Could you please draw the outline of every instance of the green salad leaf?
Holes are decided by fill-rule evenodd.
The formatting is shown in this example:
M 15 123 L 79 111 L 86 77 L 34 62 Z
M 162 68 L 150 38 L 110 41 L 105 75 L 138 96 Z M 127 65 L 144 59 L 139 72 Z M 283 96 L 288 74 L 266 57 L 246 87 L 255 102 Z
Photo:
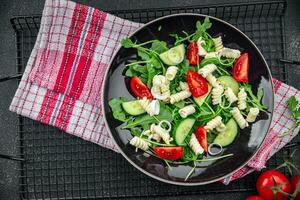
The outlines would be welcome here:
M 295 98 L 297 97 L 293 96 L 289 98 L 288 103 L 288 107 L 291 112 L 292 116 L 295 120 L 299 120 L 298 119 L 300 116 L 300 108 L 298 107 L 299 101 Z
M 121 45 L 125 48 L 132 48 L 135 44 L 135 42 L 134 44 L 130 38 L 125 38 L 121 40 Z
M 128 121 L 129 118 L 126 115 L 125 111 L 123 109 L 121 103 L 129 101 L 126 98 L 122 97 L 118 98 L 114 98 L 109 101 L 109 105 L 113 113 L 114 118 L 120 121 L 124 122 Z
M 142 60 L 146 61 L 150 60 L 151 57 L 150 56 L 148 52 L 146 51 L 144 50 L 146 49 L 141 49 L 141 48 L 137 50 L 138 55 Z
M 161 121 L 162 120 L 166 120 L 170 122 L 172 121 L 172 114 L 166 107 L 161 104 L 160 107 L 160 111 L 159 115 L 153 116 L 149 116 L 151 115 L 146 114 L 136 117 L 134 121 L 127 122 L 129 123 L 122 128 L 127 129 L 133 128 L 138 126 L 142 126 L 149 125 L 153 123 L 157 123 L 158 122 L 157 120 Z
M 153 41 L 150 49 L 158 53 L 159 54 L 160 54 L 168 50 L 168 48 L 166 42 L 157 40 Z
M 245 91 L 249 94 L 247 97 L 247 102 L 251 104 L 261 110 L 264 111 L 267 109 L 267 105 L 266 107 L 261 101 L 263 96 L 263 90 L 262 88 L 258 90 L 257 96 L 253 94 L 252 87 L 249 83 L 245 83 L 244 86 Z
M 201 36 L 203 36 L 207 29 L 208 30 L 210 27 L 211 29 L 212 24 L 207 16 L 206 18 L 205 16 L 204 23 L 203 21 L 202 25 L 200 21 L 197 21 L 196 25 L 196 29 L 197 29 L 195 33 L 195 34 L 192 39 L 193 41 L 197 41 Z

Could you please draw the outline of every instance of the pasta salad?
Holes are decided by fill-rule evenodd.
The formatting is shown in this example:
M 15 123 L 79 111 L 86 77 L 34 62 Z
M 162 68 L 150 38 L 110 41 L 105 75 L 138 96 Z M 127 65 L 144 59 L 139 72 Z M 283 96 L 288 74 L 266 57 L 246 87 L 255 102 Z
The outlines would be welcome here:
M 123 129 L 128 129 L 133 136 L 128 143 L 138 150 L 162 159 L 169 166 L 181 164 L 193 164 L 195 169 L 197 163 L 222 159 L 234 155 L 230 154 L 222 155 L 224 148 L 230 146 L 238 136 L 239 130 L 247 127 L 255 121 L 260 112 L 265 112 L 267 107 L 261 103 L 263 96 L 263 89 L 258 90 L 257 94 L 253 93 L 251 85 L 248 80 L 249 64 L 249 56 L 247 52 L 242 52 L 238 49 L 228 48 L 223 43 L 221 34 L 212 37 L 208 32 L 212 24 L 207 16 L 202 23 L 197 21 L 194 33 L 182 32 L 182 35 L 170 34 L 174 39 L 174 43 L 170 46 L 165 41 L 153 40 L 142 43 L 135 42 L 128 38 L 124 38 L 121 43 L 124 48 L 134 48 L 137 52 L 137 59 L 127 63 L 123 74 L 129 81 L 131 94 L 136 98 L 130 101 L 124 97 L 114 98 L 108 102 L 115 119 L 124 122 Z M 187 180 L 193 174 L 193 170 L 186 176 Z

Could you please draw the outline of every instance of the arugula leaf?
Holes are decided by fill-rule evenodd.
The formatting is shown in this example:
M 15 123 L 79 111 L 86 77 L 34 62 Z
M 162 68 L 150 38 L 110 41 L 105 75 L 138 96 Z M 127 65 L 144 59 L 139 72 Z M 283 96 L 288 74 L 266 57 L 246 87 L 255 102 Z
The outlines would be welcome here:
M 137 52 L 139 57 L 143 60 L 146 61 L 150 59 L 150 57 L 149 53 L 147 53 L 144 49 L 138 48 Z
M 152 56 L 148 63 L 150 64 L 157 69 L 161 69 L 163 66 L 159 59 L 154 56 Z
M 168 48 L 166 42 L 157 40 L 153 41 L 153 42 L 150 49 L 158 53 L 159 54 L 164 52 L 168 50 Z
M 130 122 L 125 126 L 123 127 L 124 129 L 133 128 L 137 126 L 142 126 L 149 125 L 153 123 L 155 123 L 157 122 L 156 118 L 157 119 L 161 121 L 162 120 L 166 120 L 171 122 L 172 120 L 172 113 L 168 110 L 162 105 L 160 105 L 160 111 L 159 115 L 153 116 L 149 116 L 151 115 L 146 114 L 136 117 L 136 119 L 135 120 Z
M 153 77 L 157 74 L 157 72 L 154 67 L 150 64 L 147 64 L 146 67 L 147 72 L 148 76 L 147 84 L 148 88 L 151 88 L 152 84 Z
M 202 33 L 205 33 L 207 29 L 211 28 L 212 25 L 208 17 L 205 17 L 204 22 L 203 21 L 202 25 L 200 21 L 197 21 L 196 26 L 197 29 L 194 36 L 192 38 L 193 41 L 197 41 L 199 38 L 200 37 L 204 34 Z
M 185 105 L 185 101 L 178 101 L 180 102 L 176 102 L 174 105 L 179 108 L 183 108 Z
M 121 45 L 125 48 L 131 48 L 136 44 L 134 43 L 133 43 L 131 39 L 127 38 L 123 38 L 121 41 Z
M 288 100 L 288 107 L 291 112 L 292 112 L 297 108 L 298 102 L 298 100 L 294 97 L 296 96 L 291 96 Z
M 214 143 L 213 142 L 214 140 L 217 136 L 218 135 L 213 132 L 209 132 L 207 135 L 207 140 L 208 144 Z
M 294 109 L 293 114 L 294 118 L 296 119 L 300 117 L 300 108 L 299 108 L 295 110 Z
M 183 147 L 183 155 L 182 160 L 185 161 L 193 161 L 197 159 L 197 157 L 193 151 L 187 146 Z
M 118 98 L 114 98 L 109 101 L 109 105 L 113 113 L 114 118 L 120 121 L 124 122 L 128 121 L 128 117 L 126 115 L 125 111 L 123 109 L 121 103 L 129 101 L 126 98 L 122 97 Z
M 291 96 L 288 100 L 288 107 L 292 115 L 292 116 L 294 119 L 295 120 L 299 123 L 298 121 L 300 121 L 300 119 L 297 119 L 300 117 L 300 113 L 299 102 L 296 98 L 295 96 Z
M 261 103 L 261 100 L 263 96 L 261 93 L 263 93 L 258 91 L 259 93 L 255 96 L 252 91 L 252 86 L 250 84 L 246 83 L 245 85 L 244 83 L 244 87 L 245 91 L 250 95 L 247 98 L 247 102 L 251 104 L 261 110 L 263 110 L 267 109 L 267 105 L 266 107 L 265 105 Z
M 259 88 L 257 94 L 257 98 L 260 103 L 262 99 L 264 94 L 263 88 Z
M 136 128 L 131 128 L 130 131 L 133 136 L 135 136 L 140 137 L 140 136 L 142 132 L 140 129 Z
M 133 64 L 135 65 L 130 65 L 126 71 L 125 74 L 125 76 L 130 77 L 136 76 L 140 76 L 140 74 L 147 73 L 147 71 L 146 67 L 138 64 Z

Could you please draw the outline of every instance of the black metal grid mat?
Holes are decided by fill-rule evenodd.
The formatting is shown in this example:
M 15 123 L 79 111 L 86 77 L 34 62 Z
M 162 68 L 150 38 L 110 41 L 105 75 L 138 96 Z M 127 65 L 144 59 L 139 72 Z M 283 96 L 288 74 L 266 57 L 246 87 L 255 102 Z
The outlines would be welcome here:
M 184 187 L 165 184 L 152 179 L 139 172 L 133 167 L 120 155 L 91 143 L 62 132 L 50 126 L 42 125 L 38 122 L 19 116 L 19 123 L 20 149 L 21 156 L 27 160 L 20 165 L 20 199 L 59 199 L 122 198 L 136 197 L 143 198 L 150 196 L 182 195 L 218 192 L 248 191 L 254 189 L 257 173 L 234 182 L 227 186 L 217 183 L 196 187 Z M 206 14 L 218 17 L 231 23 L 243 31 L 258 45 L 271 68 L 273 76 L 286 82 L 287 78 L 286 69 L 277 61 L 278 56 L 284 58 L 285 43 L 284 38 L 284 17 L 286 6 L 286 1 L 258 2 L 245 4 L 200 6 L 143 10 L 110 11 L 120 17 L 139 22 L 146 22 L 161 16 L 176 13 L 189 12 Z M 21 74 L 25 67 L 37 35 L 41 16 L 13 17 L 11 23 L 16 33 L 17 61 L 17 72 Z M 269 166 L 276 166 L 281 162 L 284 153 L 290 153 L 290 148 L 285 148 L 270 160 Z

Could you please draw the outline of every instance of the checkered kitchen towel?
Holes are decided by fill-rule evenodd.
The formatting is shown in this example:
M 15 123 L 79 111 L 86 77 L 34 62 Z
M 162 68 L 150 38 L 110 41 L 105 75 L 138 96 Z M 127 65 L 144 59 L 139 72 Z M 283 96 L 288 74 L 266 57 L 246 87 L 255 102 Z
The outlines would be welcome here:
M 103 77 L 113 53 L 120 44 L 120 40 L 129 35 L 143 24 L 136 23 L 122 19 L 96 9 L 69 1 L 61 0 L 46 0 L 38 36 L 23 76 L 10 107 L 11 111 L 30 118 L 56 127 L 71 134 L 113 150 L 118 151 L 108 133 L 104 124 L 101 106 L 101 92 Z M 230 177 L 224 180 L 224 184 L 263 167 L 268 159 L 295 136 L 299 130 L 295 130 L 293 134 L 280 139 L 276 135 L 294 126 L 286 106 L 286 102 L 289 96 L 295 95 L 300 99 L 299 91 L 278 81 L 274 80 L 276 96 L 276 102 L 273 123 L 263 147 L 248 165 Z

